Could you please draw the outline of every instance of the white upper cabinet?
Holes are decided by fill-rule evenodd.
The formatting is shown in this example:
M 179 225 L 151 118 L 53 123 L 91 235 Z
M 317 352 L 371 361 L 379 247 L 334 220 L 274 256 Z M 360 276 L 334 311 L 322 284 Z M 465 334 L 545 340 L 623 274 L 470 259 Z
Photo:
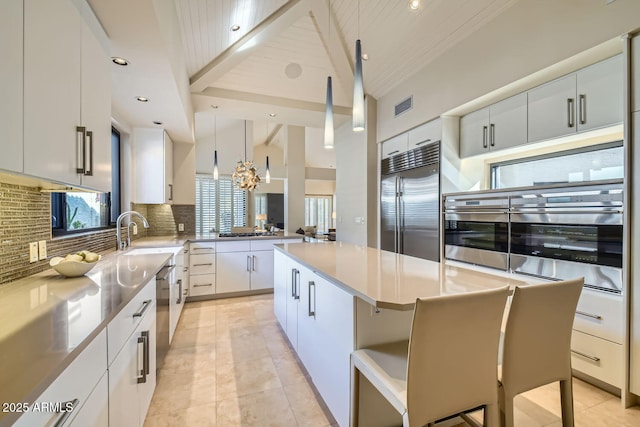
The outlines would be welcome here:
M 111 191 L 110 178 L 111 163 L 110 148 L 110 77 L 108 55 L 82 17 L 96 20 L 84 3 L 76 5 L 69 0 L 29 0 L 24 3 L 24 173 L 54 181 L 87 187 L 100 191 Z M 100 28 L 100 37 L 106 37 Z
M 22 172 L 23 166 L 23 96 L 22 92 L 23 84 L 23 0 L 4 0 L 0 17 L 0 39 L 7 42 L 0 43 L 0 56 L 2 60 L 0 64 L 0 92 L 2 96 L 0 103 L 0 126 L 3 130 L 2 155 L 0 159 L 0 169 Z
M 632 88 L 631 93 L 632 111 L 635 112 L 640 110 L 640 36 L 636 36 L 632 38 L 631 49 L 631 66 L 632 70 L 631 81 L 631 86 Z
M 407 151 L 408 147 L 408 133 L 404 133 L 388 140 L 382 143 L 382 149 L 381 160 L 398 154 Z
M 408 149 L 410 150 L 431 143 L 442 140 L 442 124 L 440 119 L 435 119 L 413 129 L 408 132 Z
M 24 5 L 24 173 L 31 175 L 71 184 L 81 185 L 81 175 L 76 170 L 82 166 L 82 142 L 75 128 L 80 125 L 81 73 L 81 16 L 75 6 L 68 0 L 28 0 Z
M 604 127 L 623 122 L 623 92 L 624 88 L 623 73 L 623 63 L 622 56 L 618 55 L 583 69 L 577 73 L 577 131 L 580 132 Z
M 460 121 L 460 157 L 464 158 L 495 150 L 509 148 L 527 143 L 527 93 L 522 93 L 463 116 Z
M 173 143 L 169 136 L 163 129 L 147 128 L 135 128 L 134 133 L 134 159 L 135 169 L 134 190 L 133 202 L 145 204 L 171 204 L 173 199 Z
M 530 142 L 541 141 L 622 123 L 623 89 L 622 64 L 622 56 L 618 55 L 536 88 L 528 92 L 528 138 Z

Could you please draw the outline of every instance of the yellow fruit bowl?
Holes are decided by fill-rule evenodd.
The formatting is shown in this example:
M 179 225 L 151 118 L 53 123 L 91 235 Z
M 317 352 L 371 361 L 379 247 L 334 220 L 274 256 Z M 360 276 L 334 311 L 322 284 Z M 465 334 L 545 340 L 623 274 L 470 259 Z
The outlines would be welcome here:
M 67 277 L 78 277 L 83 275 L 90 271 L 99 261 L 101 258 L 100 254 L 97 260 L 93 262 L 89 262 L 72 260 L 68 260 L 62 257 L 55 257 L 50 260 L 50 266 L 58 273 Z

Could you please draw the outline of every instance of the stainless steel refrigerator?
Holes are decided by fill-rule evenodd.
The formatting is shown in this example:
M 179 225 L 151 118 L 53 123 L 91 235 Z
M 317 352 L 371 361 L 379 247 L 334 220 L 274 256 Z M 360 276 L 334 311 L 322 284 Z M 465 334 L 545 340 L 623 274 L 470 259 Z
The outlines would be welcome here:
M 439 261 L 440 255 L 439 244 L 440 178 L 439 174 L 440 156 L 440 143 L 436 142 L 382 160 L 381 165 L 381 249 L 394 252 L 435 261 Z

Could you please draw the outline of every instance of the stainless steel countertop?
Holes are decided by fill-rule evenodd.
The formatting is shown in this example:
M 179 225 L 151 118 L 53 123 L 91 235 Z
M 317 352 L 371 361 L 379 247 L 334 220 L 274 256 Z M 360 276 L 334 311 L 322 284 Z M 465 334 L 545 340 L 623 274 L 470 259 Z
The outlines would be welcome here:
M 33 402 L 106 326 L 111 319 L 151 280 L 171 255 L 167 253 L 129 256 L 124 252 L 113 252 L 102 257 L 101 261 L 87 275 L 76 278 L 64 278 L 52 269 L 0 286 L 0 388 L 0 402 Z M 0 412 L 0 426 L 11 425 L 20 414 Z

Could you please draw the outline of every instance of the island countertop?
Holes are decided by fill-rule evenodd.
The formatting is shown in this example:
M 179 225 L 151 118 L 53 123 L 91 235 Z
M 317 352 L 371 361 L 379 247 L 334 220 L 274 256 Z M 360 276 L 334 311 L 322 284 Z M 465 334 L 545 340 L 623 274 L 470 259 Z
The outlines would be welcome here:
M 348 292 L 377 307 L 399 310 L 412 310 L 417 298 L 476 291 L 507 286 L 511 287 L 527 285 L 531 282 L 520 280 L 513 276 L 487 273 L 470 268 L 431 261 L 377 249 L 339 242 L 329 243 L 286 243 L 275 245 L 276 249 L 282 252 Z

